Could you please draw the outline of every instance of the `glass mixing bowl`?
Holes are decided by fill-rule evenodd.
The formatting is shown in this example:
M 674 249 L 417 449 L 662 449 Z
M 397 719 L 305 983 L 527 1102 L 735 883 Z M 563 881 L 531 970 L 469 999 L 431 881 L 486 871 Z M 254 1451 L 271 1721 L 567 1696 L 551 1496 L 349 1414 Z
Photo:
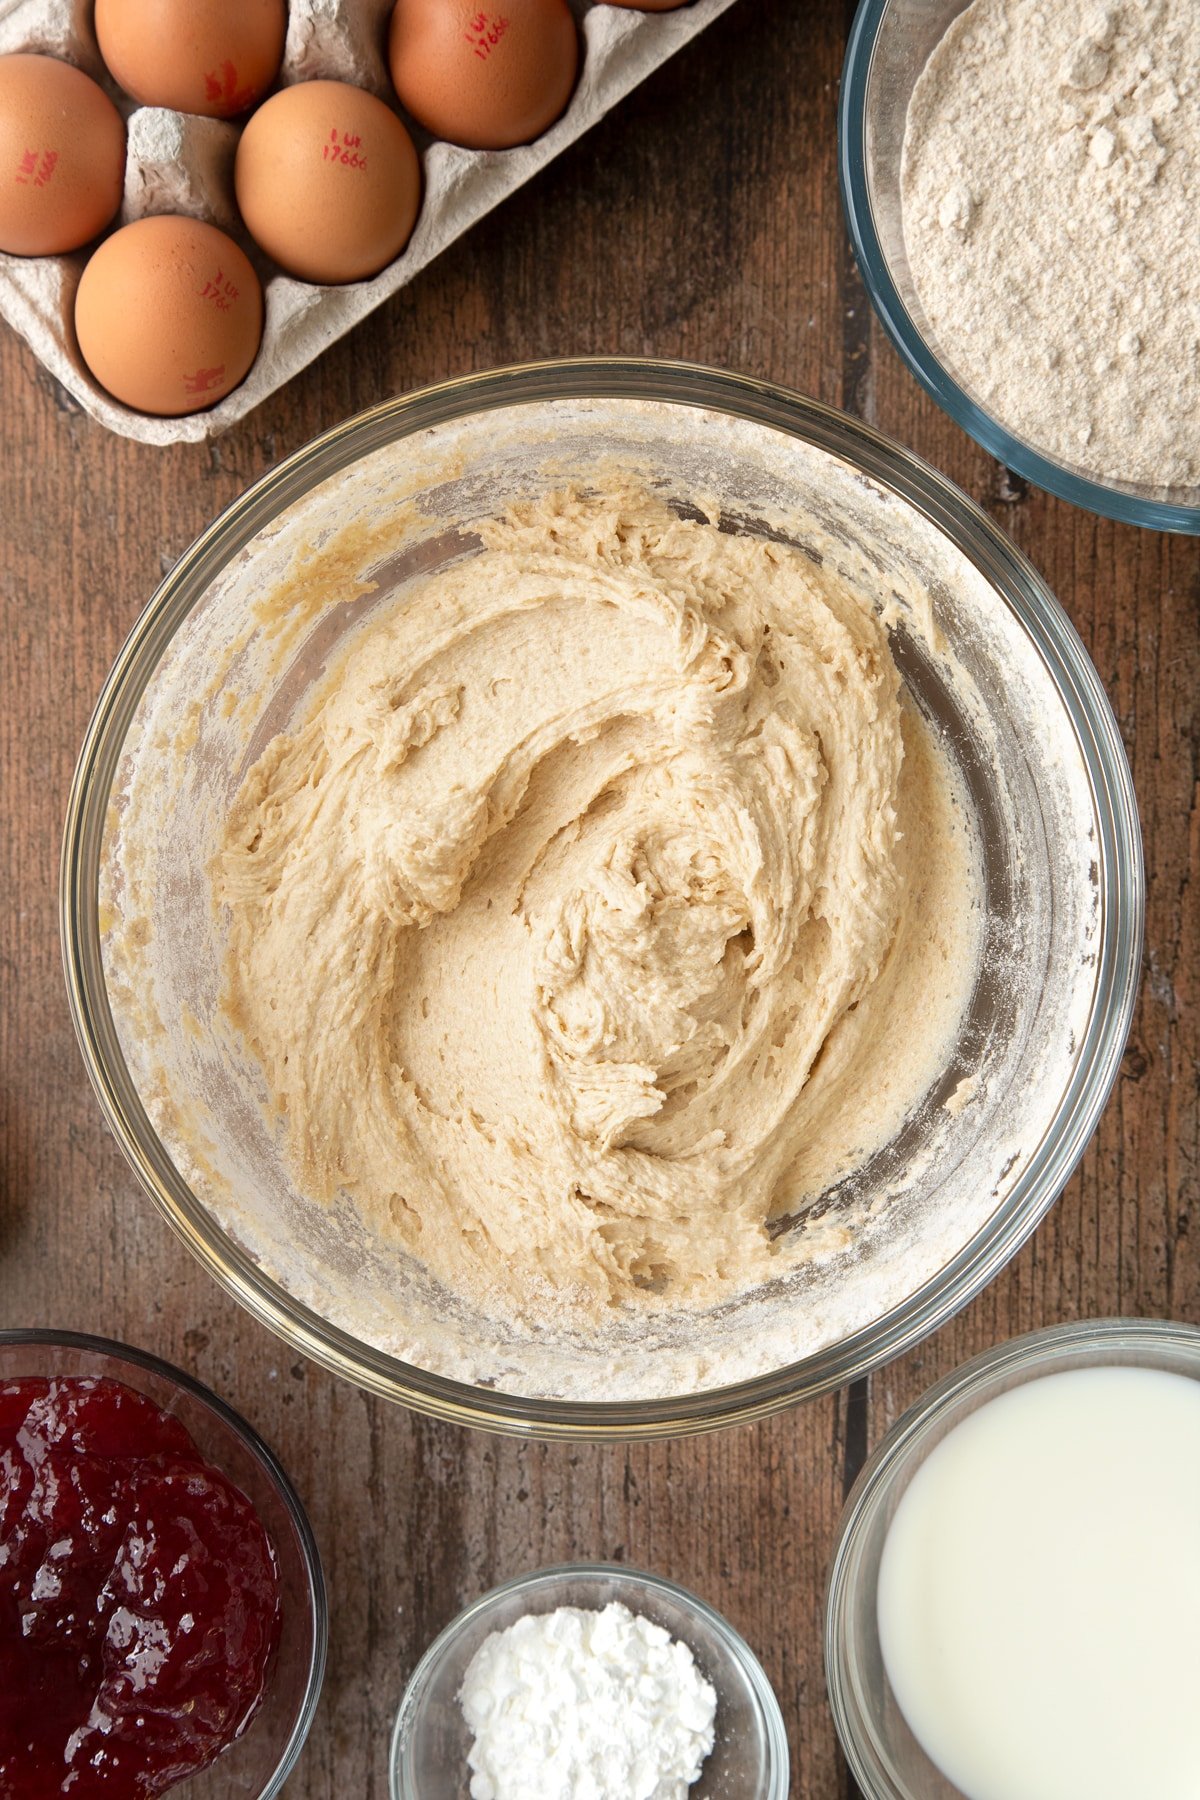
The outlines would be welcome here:
M 843 203 L 852 244 L 871 302 L 902 359 L 924 388 L 957 423 L 1002 463 L 1038 486 L 1092 512 L 1137 525 L 1192 534 L 1200 533 L 1200 492 L 1184 493 L 1097 479 L 1051 458 L 1017 437 L 979 403 L 943 362 L 916 293 L 905 246 L 901 202 L 901 156 L 907 112 L 913 89 L 933 49 L 970 0 L 861 0 L 849 38 L 839 101 L 839 164 Z
M 546 1613 L 565 1606 L 598 1611 L 614 1601 L 653 1621 L 691 1649 L 698 1667 L 717 1693 L 715 1744 L 698 1780 L 689 1790 L 689 1800 L 788 1800 L 789 1754 L 783 1718 L 776 1697 L 757 1658 L 730 1624 L 699 1598 L 663 1578 L 617 1564 L 577 1564 L 550 1568 L 514 1579 L 492 1591 L 461 1612 L 431 1645 L 412 1675 L 399 1710 L 393 1735 L 390 1767 L 392 1800 L 468 1800 L 470 1735 L 458 1699 L 469 1661 L 491 1632 L 507 1629 L 528 1613 Z
M 929 1455 L 965 1418 L 1001 1394 L 1039 1377 L 1079 1368 L 1120 1365 L 1160 1370 L 1200 1380 L 1200 1328 L 1140 1319 L 1113 1319 L 1056 1326 L 1007 1342 L 969 1362 L 930 1389 L 898 1420 L 863 1468 L 846 1503 L 830 1573 L 825 1626 L 826 1675 L 836 1728 L 856 1781 L 871 1800 L 964 1800 L 960 1790 L 934 1765 L 909 1728 L 887 1678 L 880 1641 L 877 1608 L 878 1577 L 886 1536 L 906 1489 Z
M 0 1383 L 24 1377 L 104 1377 L 123 1383 L 181 1422 L 207 1462 L 221 1471 L 250 1500 L 274 1546 L 279 1576 L 282 1613 L 279 1645 L 269 1669 L 262 1702 L 242 1737 L 229 1746 L 209 1768 L 170 1788 L 171 1800 L 276 1800 L 300 1755 L 315 1714 L 324 1675 L 328 1632 L 328 1608 L 319 1554 L 304 1508 L 276 1458 L 247 1423 L 216 1395 L 182 1371 L 130 1346 L 88 1335 L 40 1329 L 0 1329 Z
M 333 1371 L 422 1410 L 475 1425 L 558 1437 L 675 1435 L 750 1418 L 849 1380 L 932 1331 L 998 1272 L 1051 1205 L 1090 1136 L 1116 1073 L 1130 1018 L 1140 955 L 1143 891 L 1135 800 L 1118 730 L 1097 675 L 1058 603 L 1005 536 L 947 481 L 858 422 L 766 384 L 688 366 L 596 359 L 482 373 L 379 406 L 314 441 L 253 487 L 200 537 L 158 589 L 117 660 L 90 723 L 72 789 L 63 856 L 62 929 L 70 1003 L 87 1067 L 109 1123 L 142 1183 L 207 1269 L 264 1322 Z M 786 1229 L 806 1234 L 804 1266 L 701 1317 L 617 1325 L 603 1342 L 498 1326 L 362 1226 L 349 1202 L 324 1208 L 293 1188 L 257 1073 L 221 1021 L 221 937 L 206 875 L 216 835 L 247 767 L 299 710 L 337 645 L 428 571 L 478 548 L 471 522 L 573 477 L 598 482 L 619 465 L 687 512 L 706 507 L 726 531 L 781 537 L 827 559 L 886 614 L 896 664 L 956 770 L 977 826 L 986 935 L 977 981 L 947 1065 L 891 1142 Z

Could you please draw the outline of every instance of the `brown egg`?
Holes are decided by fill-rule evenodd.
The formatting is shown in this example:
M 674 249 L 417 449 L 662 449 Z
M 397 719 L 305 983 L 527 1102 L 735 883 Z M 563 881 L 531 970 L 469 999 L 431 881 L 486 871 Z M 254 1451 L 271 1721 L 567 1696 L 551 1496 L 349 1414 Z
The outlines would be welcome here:
M 315 80 L 282 89 L 253 114 L 241 136 L 234 165 L 237 201 L 250 236 L 286 271 L 303 280 L 324 284 L 352 282 L 374 275 L 397 256 L 408 241 L 420 206 L 421 164 L 408 130 L 388 106 L 370 94 L 341 82 Z
M 126 225 L 103 242 L 86 264 L 76 297 L 75 324 L 79 348 L 92 375 L 117 399 L 144 413 L 174 416 L 200 411 L 214 404 L 243 380 L 255 359 L 262 334 L 263 300 L 257 275 L 241 248 L 217 227 L 188 218 L 165 214 Z
M 227 119 L 246 111 L 271 87 L 280 68 L 286 31 L 286 0 L 95 0 L 95 31 L 104 60 L 118 84 L 141 103 Z
M 62 253 L 86 244 L 110 222 L 122 201 L 126 140 L 124 123 L 113 104 L 95 82 L 70 64 L 42 55 L 17 54 L 0 57 L 0 251 L 29 257 Z
M 421 125 L 440 138 L 472 149 L 502 149 L 530 141 L 546 130 L 567 107 L 580 62 L 578 34 L 566 0 L 511 0 L 482 7 L 474 0 L 397 0 L 391 18 L 388 55 L 392 79 L 402 104 Z

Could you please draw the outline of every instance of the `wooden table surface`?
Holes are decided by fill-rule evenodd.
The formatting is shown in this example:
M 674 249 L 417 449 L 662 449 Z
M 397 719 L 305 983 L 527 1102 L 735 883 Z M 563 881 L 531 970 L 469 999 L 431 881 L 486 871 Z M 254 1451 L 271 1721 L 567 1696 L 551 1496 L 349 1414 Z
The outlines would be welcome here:
M 820 1643 L 823 1582 L 843 1496 L 870 1446 L 927 1384 L 996 1340 L 1057 1320 L 1122 1313 L 1200 1321 L 1200 1212 L 1197 1208 L 1198 635 L 1200 543 L 1116 526 L 1025 488 L 948 421 L 903 370 L 871 315 L 845 238 L 836 183 L 835 106 L 850 0 L 743 0 L 583 140 L 234 431 L 210 445 L 152 449 L 111 436 L 81 413 L 14 335 L 0 327 L 2 593 L 0 745 L 5 828 L 0 1066 L 0 1320 L 83 1329 L 126 1339 L 185 1365 L 236 1405 L 277 1449 L 311 1511 L 332 1595 L 331 1657 L 321 1708 L 288 1800 L 385 1800 L 388 1733 L 406 1677 L 429 1640 L 467 1600 L 511 1574 L 570 1557 L 629 1559 L 682 1581 L 722 1608 L 760 1654 L 789 1721 L 795 1795 L 824 1800 L 851 1793 L 824 1696 Z M 274 462 L 331 424 L 381 398 L 472 369 L 558 354 L 611 351 L 695 359 L 778 381 L 864 416 L 955 479 L 1015 538 L 1062 599 L 1099 666 L 1131 756 L 1146 838 L 1148 922 L 1142 992 L 1121 1078 L 1078 1173 L 1036 1237 L 978 1300 L 921 1349 L 851 1389 L 753 1426 L 690 1441 L 632 1448 L 539 1446 L 430 1423 L 336 1381 L 263 1330 L 198 1269 L 136 1185 L 102 1123 L 78 1056 L 65 1002 L 55 915 L 60 828 L 75 755 L 102 677 L 152 588 L 202 526 Z

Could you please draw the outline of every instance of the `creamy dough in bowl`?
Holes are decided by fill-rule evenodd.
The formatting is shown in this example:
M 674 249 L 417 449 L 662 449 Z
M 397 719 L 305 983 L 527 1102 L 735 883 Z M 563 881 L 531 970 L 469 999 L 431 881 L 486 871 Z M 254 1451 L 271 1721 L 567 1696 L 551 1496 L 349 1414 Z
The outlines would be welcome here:
M 262 1067 L 298 1187 L 321 1201 L 346 1191 L 373 1228 L 393 1234 L 450 1288 L 510 1318 L 601 1318 L 614 1307 L 703 1308 L 784 1270 L 792 1253 L 780 1228 L 888 1139 L 943 1071 L 971 989 L 982 925 L 971 822 L 934 736 L 905 694 L 881 623 L 867 604 L 797 549 L 681 517 L 642 490 L 597 494 L 566 489 L 477 526 L 482 549 L 422 580 L 363 628 L 322 683 L 301 726 L 271 741 L 241 786 L 213 872 L 227 930 L 224 1007 Z

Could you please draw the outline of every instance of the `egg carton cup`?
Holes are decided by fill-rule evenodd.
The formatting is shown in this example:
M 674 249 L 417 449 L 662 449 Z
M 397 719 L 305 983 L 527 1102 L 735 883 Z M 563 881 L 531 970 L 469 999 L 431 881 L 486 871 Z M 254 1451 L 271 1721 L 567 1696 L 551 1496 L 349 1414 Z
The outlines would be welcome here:
M 434 139 L 405 115 L 395 100 L 383 54 L 391 0 L 292 0 L 280 85 L 319 78 L 343 80 L 385 98 L 405 120 L 421 153 L 424 184 L 422 209 L 405 252 L 371 280 L 331 288 L 300 282 L 280 272 L 255 246 L 240 224 L 234 199 L 233 164 L 241 125 L 157 108 L 136 106 L 110 79 L 100 57 L 92 24 L 93 0 L 0 0 L 0 55 L 29 50 L 71 61 L 100 82 L 127 119 L 128 147 L 124 197 L 118 224 L 161 213 L 178 213 L 209 221 L 232 234 L 251 257 L 263 281 L 265 309 L 262 347 L 246 380 L 211 410 L 178 418 L 151 417 L 120 404 L 93 380 L 78 350 L 73 321 L 75 296 L 88 251 L 39 259 L 0 254 L 0 314 L 27 341 L 40 360 L 88 414 L 117 434 L 151 444 L 204 441 L 222 434 L 413 278 L 446 247 L 583 134 L 632 89 L 735 1 L 696 0 L 679 11 L 652 15 L 583 0 L 569 0 L 583 36 L 580 78 L 565 115 L 534 143 L 501 152 L 473 152 Z

